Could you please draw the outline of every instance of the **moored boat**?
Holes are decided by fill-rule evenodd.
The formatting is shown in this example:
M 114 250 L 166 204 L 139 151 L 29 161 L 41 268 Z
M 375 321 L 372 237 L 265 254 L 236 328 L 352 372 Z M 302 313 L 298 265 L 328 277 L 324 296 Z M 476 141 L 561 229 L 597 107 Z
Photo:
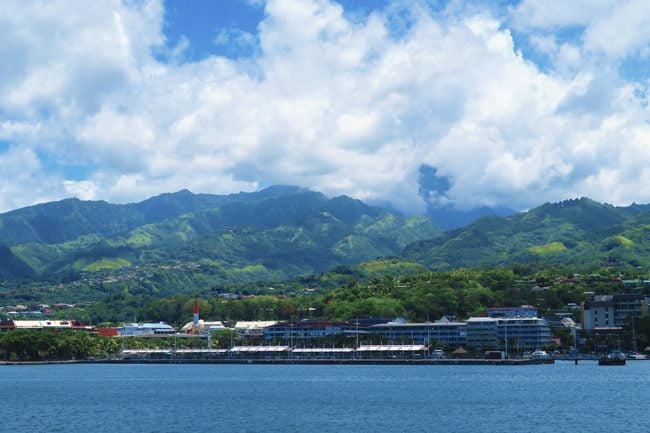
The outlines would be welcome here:
M 633 353 L 629 353 L 626 355 L 626 359 L 635 360 L 643 360 L 647 359 L 646 355 L 634 352 Z
M 534 359 L 545 359 L 543 360 L 549 359 L 553 359 L 553 357 L 545 351 L 537 349 L 531 354 L 531 358 Z
M 622 352 L 618 351 L 614 351 L 606 355 L 599 359 L 598 365 L 606 365 L 604 366 L 613 365 L 626 365 L 626 357 Z

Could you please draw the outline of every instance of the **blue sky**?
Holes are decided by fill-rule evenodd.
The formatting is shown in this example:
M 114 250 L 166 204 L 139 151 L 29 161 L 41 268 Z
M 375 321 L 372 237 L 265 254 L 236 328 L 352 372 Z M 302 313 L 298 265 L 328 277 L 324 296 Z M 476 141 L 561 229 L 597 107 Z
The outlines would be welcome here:
M 423 0 L 99 0 L 95 2 L 56 0 L 45 2 L 9 0 L 0 5 L 0 57 L 10 60 L 0 63 L 0 211 L 71 196 L 115 202 L 138 201 L 156 194 L 187 188 L 195 192 L 220 193 L 255 190 L 273 184 L 295 184 L 333 195 L 345 194 L 373 203 L 387 203 L 407 213 L 423 212 L 427 207 L 451 206 L 464 210 L 486 206 L 526 209 L 544 202 L 584 196 L 615 204 L 650 201 L 650 133 L 648 103 L 650 39 L 650 4 L 640 0 L 543 0 L 498 1 L 478 0 L 427 1 Z
M 239 31 L 247 33 L 257 38 L 257 27 L 264 18 L 264 2 L 252 0 L 220 0 L 216 1 L 198 0 L 165 0 L 165 22 L 163 31 L 165 35 L 167 48 L 172 48 L 184 40 L 189 41 L 189 47 L 185 53 L 184 61 L 198 61 L 210 56 L 223 56 L 233 58 L 239 58 L 253 55 L 254 51 L 246 47 L 242 47 L 218 42 L 219 35 L 225 32 Z M 365 20 L 370 13 L 384 10 L 392 3 L 388 0 L 343 0 L 338 2 L 344 9 L 345 15 L 352 20 Z M 439 2 L 433 2 L 427 7 L 433 7 Z M 166 59 L 161 55 L 160 60 Z

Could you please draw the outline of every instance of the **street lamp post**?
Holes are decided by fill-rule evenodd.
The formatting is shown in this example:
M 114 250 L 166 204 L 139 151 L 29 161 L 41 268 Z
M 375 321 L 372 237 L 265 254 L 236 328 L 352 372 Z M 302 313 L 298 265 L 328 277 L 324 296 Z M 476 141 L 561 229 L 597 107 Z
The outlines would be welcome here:
M 509 358 L 508 353 L 508 320 L 506 317 L 505 322 L 505 359 L 507 359 Z

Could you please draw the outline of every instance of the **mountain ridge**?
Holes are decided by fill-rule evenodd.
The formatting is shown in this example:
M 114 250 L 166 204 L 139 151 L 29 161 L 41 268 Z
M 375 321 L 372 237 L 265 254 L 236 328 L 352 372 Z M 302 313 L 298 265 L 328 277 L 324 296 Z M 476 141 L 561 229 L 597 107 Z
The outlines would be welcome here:
M 321 272 L 332 266 L 345 265 L 385 255 L 395 255 L 411 241 L 433 236 L 438 231 L 429 221 L 420 217 L 404 217 L 345 196 L 328 198 L 321 193 L 297 187 L 277 186 L 253 193 L 243 193 L 220 196 L 205 194 L 194 194 L 186 190 L 160 195 L 135 204 L 111 205 L 104 202 L 86 202 L 74 199 L 55 202 L 0 215 L 0 237 L 11 249 L 0 262 L 0 275 L 11 278 L 13 269 L 31 269 L 35 275 L 46 277 L 58 274 L 72 274 L 114 267 L 140 265 L 156 261 L 184 260 L 188 262 L 206 260 L 228 273 L 250 271 L 260 278 L 281 279 L 312 272 Z M 11 232 L 12 227 L 18 227 L 18 232 Z
M 650 264 L 650 260 L 644 258 L 650 249 L 650 236 L 647 240 L 638 228 L 650 223 L 650 206 L 634 204 L 626 207 L 619 207 L 600 203 L 584 197 L 553 203 L 547 203 L 525 212 L 505 217 L 484 217 L 467 226 L 447 232 L 434 239 L 420 241 L 405 247 L 404 256 L 432 269 L 444 269 L 483 266 L 489 267 L 506 266 L 515 263 L 544 263 L 557 265 L 561 264 L 579 266 L 638 266 L 642 263 Z

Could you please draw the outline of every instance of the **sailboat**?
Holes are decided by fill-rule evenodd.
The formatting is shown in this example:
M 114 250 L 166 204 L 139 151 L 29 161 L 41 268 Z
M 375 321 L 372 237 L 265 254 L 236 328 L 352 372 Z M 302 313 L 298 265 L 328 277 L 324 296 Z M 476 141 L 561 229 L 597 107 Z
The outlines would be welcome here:
M 619 349 L 611 351 L 610 353 L 600 358 L 597 365 L 602 365 L 606 366 L 613 365 L 626 365 L 626 356 L 620 349 L 621 344 L 620 343 L 620 334 L 619 332 L 618 341 L 618 345 Z
M 626 365 L 626 356 L 619 350 L 615 350 L 599 359 L 598 365 L 610 366 L 608 365 Z
M 632 353 L 627 354 L 626 357 L 627 359 L 636 360 L 642 360 L 646 359 L 646 355 L 638 353 L 637 350 L 636 338 L 635 331 L 635 318 L 633 315 L 632 320 L 632 333 L 633 349 Z

